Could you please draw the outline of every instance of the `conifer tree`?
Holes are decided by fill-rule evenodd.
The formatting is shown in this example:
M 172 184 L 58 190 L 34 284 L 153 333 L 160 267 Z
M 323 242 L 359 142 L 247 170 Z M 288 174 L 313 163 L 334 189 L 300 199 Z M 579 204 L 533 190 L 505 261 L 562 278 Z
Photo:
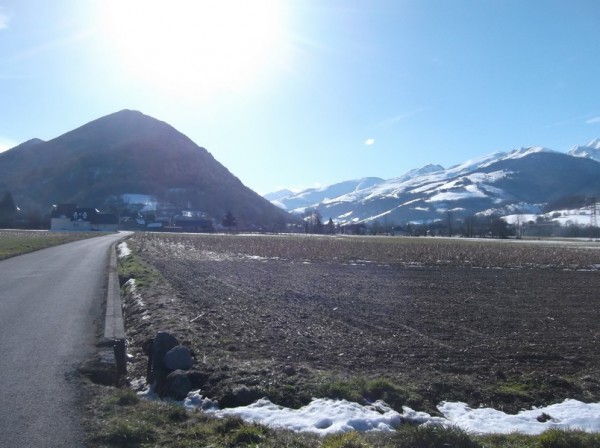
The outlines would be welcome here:
M 0 201 L 0 227 L 12 227 L 14 224 L 15 216 L 17 211 L 17 207 L 15 203 L 11 193 L 7 190 Z

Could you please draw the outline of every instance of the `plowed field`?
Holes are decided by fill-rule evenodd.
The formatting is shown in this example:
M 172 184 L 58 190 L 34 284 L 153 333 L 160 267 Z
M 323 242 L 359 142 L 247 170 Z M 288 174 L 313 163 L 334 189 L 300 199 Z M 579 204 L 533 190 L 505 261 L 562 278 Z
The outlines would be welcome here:
M 600 271 L 600 253 L 593 243 L 577 245 L 425 239 L 252 236 L 236 235 L 137 235 L 128 245 L 163 276 L 161 283 L 138 291 L 143 300 L 127 299 L 127 324 L 132 350 L 138 360 L 131 371 L 141 376 L 144 367 L 138 346 L 158 330 L 168 330 L 193 349 L 204 392 L 226 404 L 236 404 L 242 387 L 250 397 L 266 395 L 282 404 L 299 405 L 332 388 L 332 384 L 346 384 L 361 379 L 384 378 L 395 386 L 408 405 L 431 411 L 440 400 L 457 400 L 511 410 L 561 401 L 566 398 L 600 401 Z

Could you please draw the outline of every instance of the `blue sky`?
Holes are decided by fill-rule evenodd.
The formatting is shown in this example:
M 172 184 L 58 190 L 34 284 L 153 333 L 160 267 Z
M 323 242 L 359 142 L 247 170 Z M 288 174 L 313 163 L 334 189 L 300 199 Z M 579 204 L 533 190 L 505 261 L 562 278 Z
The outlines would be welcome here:
M 35 137 L 48 140 L 97 118 L 124 109 L 134 109 L 167 122 L 205 148 L 244 183 L 261 194 L 283 187 L 307 187 L 367 176 L 390 178 L 432 162 L 448 166 L 491 152 L 538 145 L 562 151 L 600 136 L 600 3 L 596 0 L 311 0 L 200 1 L 78 0 L 0 0 L 0 149 Z

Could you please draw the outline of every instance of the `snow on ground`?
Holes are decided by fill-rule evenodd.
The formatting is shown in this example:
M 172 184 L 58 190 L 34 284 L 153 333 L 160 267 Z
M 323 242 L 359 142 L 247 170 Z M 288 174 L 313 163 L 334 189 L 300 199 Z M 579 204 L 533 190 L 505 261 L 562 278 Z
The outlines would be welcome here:
M 563 226 L 573 225 L 584 226 L 589 226 L 591 223 L 591 211 L 589 207 L 585 207 L 580 209 L 566 210 L 558 210 L 542 214 L 514 214 L 503 216 L 503 219 L 509 224 L 536 222 L 537 218 L 540 217 L 547 221 L 552 221 Z
M 201 409 L 217 417 L 238 416 L 247 421 L 299 432 L 311 432 L 324 435 L 334 433 L 352 431 L 391 431 L 403 422 L 431 425 L 457 426 L 469 432 L 479 434 L 520 432 L 526 434 L 538 434 L 551 428 L 570 429 L 579 429 L 589 432 L 600 432 L 600 403 L 587 404 L 576 400 L 568 399 L 561 403 L 520 412 L 514 416 L 491 408 L 481 408 L 473 409 L 464 403 L 443 402 L 437 407 L 445 417 L 436 417 L 404 407 L 401 415 L 381 401 L 365 406 L 344 400 L 314 399 L 307 405 L 299 409 L 292 409 L 276 405 L 264 398 L 250 405 L 220 410 L 214 401 L 203 398 L 199 391 L 190 392 L 183 405 L 189 409 Z M 546 422 L 537 421 L 543 414 Z
M 441 192 L 433 196 L 426 200 L 426 202 L 434 202 L 455 201 L 474 198 L 483 198 L 487 197 L 486 193 L 482 192 L 477 185 L 468 185 L 463 189 L 456 191 L 451 191 Z
M 514 432 L 518 432 L 526 434 L 538 434 L 548 429 L 554 428 L 563 429 L 578 429 L 588 432 L 600 432 L 600 403 L 592 403 L 588 404 L 575 400 L 568 399 L 563 402 L 542 408 L 522 411 L 515 415 L 511 415 L 494 409 L 486 408 L 473 409 L 462 403 L 441 403 L 438 408 L 449 422 L 467 431 L 480 434 L 493 433 L 508 434 Z M 544 423 L 536 420 L 545 413 L 550 419 Z
M 118 258 L 121 259 L 131 254 L 131 252 L 126 242 L 122 242 L 117 245 Z

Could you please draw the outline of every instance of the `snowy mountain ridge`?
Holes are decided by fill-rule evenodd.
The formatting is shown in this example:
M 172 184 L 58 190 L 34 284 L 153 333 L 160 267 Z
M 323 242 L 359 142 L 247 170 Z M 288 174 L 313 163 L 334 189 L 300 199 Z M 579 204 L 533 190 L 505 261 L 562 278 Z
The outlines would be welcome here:
M 580 157 L 590 158 L 600 162 L 600 138 L 597 138 L 582 146 L 578 145 L 573 147 L 567 154 Z
M 301 213 L 308 208 L 317 208 L 326 219 L 330 217 L 341 224 L 368 222 L 381 219 L 397 222 L 420 222 L 439 219 L 450 212 L 457 216 L 464 216 L 480 213 L 486 214 L 540 209 L 543 204 L 565 197 L 581 195 L 600 195 L 600 138 L 584 146 L 584 150 L 572 151 L 567 154 L 541 147 L 518 148 L 508 152 L 498 152 L 472 159 L 446 169 L 439 165 L 430 164 L 418 169 L 411 170 L 399 177 L 386 180 L 371 178 L 343 182 L 318 189 L 310 189 L 278 199 L 276 203 L 292 212 Z

